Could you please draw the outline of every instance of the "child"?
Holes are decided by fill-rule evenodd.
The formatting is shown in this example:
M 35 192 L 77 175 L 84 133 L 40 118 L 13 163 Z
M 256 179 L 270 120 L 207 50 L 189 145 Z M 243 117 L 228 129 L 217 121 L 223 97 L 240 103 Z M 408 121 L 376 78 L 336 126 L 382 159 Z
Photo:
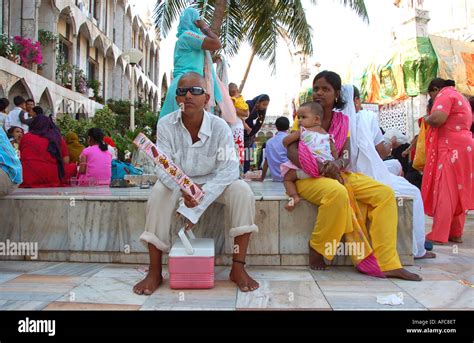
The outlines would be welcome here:
M 239 160 L 241 165 L 243 164 L 244 160 L 244 130 L 251 131 L 250 127 L 246 124 L 245 119 L 247 119 L 249 115 L 249 106 L 245 101 L 242 95 L 240 95 L 237 84 L 231 83 L 229 85 L 229 94 L 233 102 L 236 109 L 237 114 L 238 118 L 237 122 L 231 126 L 233 134 L 235 144 L 238 151 Z
M 318 103 L 313 102 L 301 105 L 297 112 L 298 120 L 301 130 L 292 133 L 283 139 L 283 144 L 286 148 L 291 144 L 299 140 L 300 144 L 304 144 L 308 147 L 312 154 L 319 162 L 323 163 L 327 161 L 333 161 L 338 158 L 337 152 L 333 141 L 330 136 L 321 126 L 323 115 L 323 107 Z M 289 161 L 281 165 L 281 171 L 284 178 L 284 185 L 287 193 L 290 197 L 290 201 L 285 207 L 288 211 L 292 211 L 301 200 L 296 187 L 295 182 L 299 179 L 309 178 L 310 176 Z M 338 175 L 337 180 L 342 183 L 342 178 Z

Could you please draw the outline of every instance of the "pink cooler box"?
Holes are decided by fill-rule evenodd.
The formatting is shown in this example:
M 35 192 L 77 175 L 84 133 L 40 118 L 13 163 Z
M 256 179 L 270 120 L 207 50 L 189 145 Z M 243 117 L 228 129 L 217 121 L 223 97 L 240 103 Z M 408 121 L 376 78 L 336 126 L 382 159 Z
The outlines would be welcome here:
M 214 239 L 197 239 L 192 232 L 188 230 L 189 240 L 183 228 L 178 233 L 180 239 L 173 246 L 169 254 L 169 262 L 170 288 L 175 289 L 208 289 L 214 287 L 214 268 L 215 260 Z

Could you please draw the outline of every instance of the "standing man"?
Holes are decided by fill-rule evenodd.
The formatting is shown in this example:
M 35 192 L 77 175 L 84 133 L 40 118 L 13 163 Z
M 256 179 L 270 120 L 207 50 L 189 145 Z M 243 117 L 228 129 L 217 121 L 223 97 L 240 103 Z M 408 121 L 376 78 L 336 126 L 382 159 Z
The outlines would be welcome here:
M 150 295 L 162 284 L 162 254 L 169 252 L 171 243 L 170 225 L 176 211 L 187 219 L 186 229 L 190 229 L 213 202 L 224 203 L 230 210 L 230 236 L 234 238 L 234 253 L 230 279 L 244 292 L 256 290 L 260 285 L 248 275 L 245 269 L 245 260 L 251 233 L 259 231 L 255 223 L 255 202 L 254 195 L 248 184 L 239 179 L 239 162 L 235 153 L 232 131 L 224 120 L 204 110 L 210 98 L 205 88 L 206 82 L 199 73 L 190 72 L 183 75 L 178 83 L 176 91 L 176 102 L 183 108 L 160 119 L 157 129 L 157 147 L 170 158 L 188 176 L 204 190 L 206 196 L 199 204 L 192 198 L 181 192 L 177 184 L 162 170 L 157 168 L 159 180 L 155 185 L 148 201 L 145 231 L 139 239 L 149 248 L 150 262 L 149 272 L 146 278 L 134 287 L 134 292 L 140 295 Z M 180 197 L 185 199 L 177 207 Z
M 15 106 L 9 113 L 7 118 L 5 122 L 5 130 L 8 131 L 12 127 L 21 127 L 26 134 L 29 130 L 29 125 L 24 121 L 28 119 L 28 115 L 26 112 L 26 103 L 25 99 L 21 96 L 16 96 L 13 101 Z
M 278 133 L 266 143 L 265 158 L 263 168 L 261 181 L 263 182 L 269 168 L 273 182 L 283 182 L 283 178 L 281 174 L 280 165 L 288 161 L 287 152 L 286 148 L 283 145 L 283 139 L 287 136 L 287 132 L 289 128 L 290 123 L 288 118 L 284 117 L 281 117 L 277 119 L 275 124 L 278 131 Z

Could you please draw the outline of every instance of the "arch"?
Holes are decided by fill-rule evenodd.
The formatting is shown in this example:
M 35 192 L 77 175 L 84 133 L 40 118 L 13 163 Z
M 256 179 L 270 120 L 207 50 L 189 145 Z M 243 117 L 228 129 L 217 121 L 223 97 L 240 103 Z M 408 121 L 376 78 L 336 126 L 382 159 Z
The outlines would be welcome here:
M 91 31 L 87 24 L 88 23 L 83 23 L 79 28 L 78 32 L 85 38 L 88 40 L 89 47 L 93 46 L 94 39 L 93 39 Z
M 26 79 L 20 79 L 10 88 L 9 93 L 8 91 L 10 103 L 13 103 L 13 100 L 15 96 L 21 96 L 25 98 L 26 99 L 30 98 L 34 100 L 35 100 L 33 94 L 33 93 L 28 85 L 25 80 Z
M 61 10 L 60 14 L 59 14 L 57 26 L 59 26 L 59 24 L 61 20 L 62 19 L 71 26 L 71 30 L 75 35 L 78 31 L 77 22 L 73 12 L 70 6 L 67 6 Z M 70 36 L 65 38 L 70 39 Z M 57 31 L 59 31 L 58 28 Z
M 4 89 L 2 85 L 0 83 L 0 98 L 6 98 L 6 94 Z
M 110 58 L 114 60 L 114 66 L 118 63 L 118 59 L 119 57 L 115 51 L 113 47 L 113 45 L 111 45 L 107 50 L 105 54 L 106 59 L 107 58 Z
M 141 72 L 139 76 L 138 75 L 138 79 L 137 83 L 139 87 L 140 85 L 142 89 L 145 89 L 146 82 L 143 74 Z
M 140 26 L 139 23 L 138 16 L 135 16 L 135 14 L 132 18 L 132 27 L 134 31 L 140 32 L 141 28 L 141 24 Z
M 40 105 L 43 109 L 45 113 L 50 114 L 54 114 L 54 107 L 52 97 L 50 92 L 48 88 L 47 87 L 41 96 L 39 102 L 39 107 Z
M 127 4 L 125 7 L 125 12 L 126 16 L 128 16 L 129 17 L 131 22 L 133 22 L 133 16 L 131 8 L 131 5 Z
M 98 48 L 101 53 L 105 56 L 106 55 L 108 46 L 107 45 L 103 38 L 100 35 L 96 37 L 92 45 L 97 48 Z

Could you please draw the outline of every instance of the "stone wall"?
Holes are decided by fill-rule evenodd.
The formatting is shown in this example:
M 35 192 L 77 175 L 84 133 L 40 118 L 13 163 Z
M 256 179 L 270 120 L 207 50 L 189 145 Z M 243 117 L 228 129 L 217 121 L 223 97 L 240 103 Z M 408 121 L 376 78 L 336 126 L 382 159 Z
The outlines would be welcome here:
M 59 261 L 125 263 L 148 263 L 147 250 L 139 240 L 145 225 L 146 200 L 121 197 L 112 198 L 108 196 L 88 196 L 70 198 L 66 196 L 47 198 L 43 196 L 32 196 L 21 199 L 9 197 L 0 200 L 0 242 L 4 242 L 8 239 L 13 242 L 38 242 L 40 251 L 39 259 L 46 261 Z M 315 222 L 317 212 L 316 207 L 304 201 L 291 214 L 284 210 L 285 200 L 265 200 L 261 199 L 256 202 L 256 223 L 259 227 L 259 233 L 252 236 L 249 248 L 248 263 L 254 265 L 281 266 L 300 266 L 307 265 L 308 241 Z M 194 231 L 196 236 L 214 238 L 216 243 L 216 265 L 229 265 L 232 259 L 233 243 L 229 235 L 229 217 L 222 205 L 214 204 L 203 216 Z M 412 199 L 405 199 L 399 202 L 398 251 L 403 265 L 413 265 L 412 244 Z M 339 256 L 332 263 L 338 265 L 352 265 L 349 257 Z M 172 229 L 174 241 L 180 227 L 180 223 L 176 222 Z

